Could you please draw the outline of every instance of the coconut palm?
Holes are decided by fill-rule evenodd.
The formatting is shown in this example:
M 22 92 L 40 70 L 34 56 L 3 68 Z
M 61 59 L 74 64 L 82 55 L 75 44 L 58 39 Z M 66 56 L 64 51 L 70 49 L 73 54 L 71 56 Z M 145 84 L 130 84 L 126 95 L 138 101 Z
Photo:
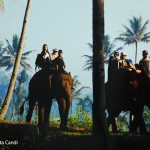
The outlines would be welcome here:
M 90 96 L 87 95 L 87 96 L 82 99 L 79 99 L 79 102 L 77 103 L 77 107 L 80 106 L 82 106 L 82 110 L 85 112 L 91 113 L 92 107 L 92 98 L 91 100 Z
M 23 98 L 24 100 L 26 96 L 26 87 L 24 87 L 25 80 L 26 82 L 28 78 L 28 74 L 27 74 L 25 69 L 21 70 L 21 71 L 17 77 L 18 84 L 17 84 L 16 88 L 16 92 L 17 100 L 15 104 L 17 105 L 15 105 L 18 116 L 18 123 L 20 120 L 20 107 L 23 102 Z
M 150 42 L 150 32 L 146 32 L 147 28 L 148 23 L 149 25 L 149 20 L 148 20 L 143 24 L 142 18 L 141 16 L 139 17 L 134 17 L 133 15 L 132 19 L 127 20 L 129 21 L 129 27 L 128 27 L 125 25 L 123 25 L 123 26 L 125 30 L 125 31 L 121 33 L 119 37 L 118 37 L 115 39 L 123 42 L 124 42 L 124 45 L 128 45 L 135 44 L 136 49 L 135 54 L 135 64 L 137 60 L 137 59 L 138 43 L 141 42 L 146 42 L 146 43 Z
M 81 92 L 86 89 L 88 89 L 90 88 L 86 86 L 82 86 L 80 89 L 79 86 L 81 86 L 81 82 L 79 82 L 78 77 L 76 74 L 73 78 L 73 84 L 72 95 L 72 99 L 78 99 L 82 98 L 82 93 Z
M 108 131 L 105 113 L 105 85 L 104 81 L 105 77 L 104 62 L 104 0 L 93 0 L 93 18 L 93 43 L 93 87 L 93 109 L 92 113 L 93 125 L 93 135 L 98 138 L 99 138 L 100 146 L 101 146 L 100 149 L 107 149 L 107 139 Z
M 114 52 L 119 51 L 123 49 L 123 47 L 116 48 L 116 46 L 114 42 L 110 42 L 110 38 L 109 35 L 105 35 L 104 40 L 104 63 L 106 63 L 107 65 L 110 56 L 114 54 Z M 86 60 L 86 61 L 83 67 L 83 70 L 88 71 L 92 69 L 92 66 L 93 56 L 87 55 L 83 55 L 83 56 Z M 89 43 L 88 44 L 91 49 L 93 49 L 93 45 Z
M 26 33 L 28 20 L 29 16 L 29 12 L 31 5 L 31 1 L 33 0 L 28 0 L 27 3 L 24 19 L 23 24 L 21 35 L 19 42 L 19 44 L 17 52 L 15 61 L 12 74 L 11 78 L 7 92 L 4 102 L 2 106 L 2 108 L 0 114 L 0 120 L 3 120 L 5 116 L 8 109 L 9 104 L 11 99 L 15 84 L 17 76 L 17 75 L 19 68 L 22 55 L 22 53 L 25 41 L 25 37 Z
M 17 34 L 14 34 L 12 40 L 12 46 L 10 43 L 6 38 L 7 46 L 6 48 L 3 48 L 3 54 L 0 58 L 0 67 L 5 67 L 6 69 L 4 70 L 8 71 L 13 68 L 15 61 L 16 55 L 18 50 L 19 42 L 19 38 Z M 20 64 L 24 69 L 31 70 L 31 67 L 29 63 L 28 65 L 27 61 L 30 59 L 27 57 L 31 52 L 32 54 L 33 50 L 25 52 L 22 55 Z M 6 54 L 8 55 L 3 55 Z
M 81 84 L 78 79 L 78 77 L 76 74 L 73 78 L 73 82 L 72 95 L 72 100 L 79 100 L 83 99 L 83 96 L 82 91 L 86 89 L 91 89 L 89 87 L 85 86 L 80 87 L 81 85 Z M 72 103 L 71 105 L 71 115 L 72 113 Z

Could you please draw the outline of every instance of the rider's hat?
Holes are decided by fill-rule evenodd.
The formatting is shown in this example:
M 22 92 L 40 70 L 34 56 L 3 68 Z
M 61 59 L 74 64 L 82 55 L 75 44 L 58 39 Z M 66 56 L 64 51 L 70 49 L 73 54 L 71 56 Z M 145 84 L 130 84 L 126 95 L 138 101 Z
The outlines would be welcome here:
M 118 55 L 119 57 L 119 52 L 114 52 L 114 55 Z
M 142 54 L 147 55 L 148 55 L 148 51 L 147 50 L 143 50 Z
M 53 53 L 57 52 L 57 51 L 56 47 L 54 50 L 53 48 Z
M 59 51 L 58 49 L 58 54 L 62 53 L 64 52 L 60 49 Z
M 121 52 L 122 57 L 123 56 L 127 56 L 128 55 L 124 52 Z

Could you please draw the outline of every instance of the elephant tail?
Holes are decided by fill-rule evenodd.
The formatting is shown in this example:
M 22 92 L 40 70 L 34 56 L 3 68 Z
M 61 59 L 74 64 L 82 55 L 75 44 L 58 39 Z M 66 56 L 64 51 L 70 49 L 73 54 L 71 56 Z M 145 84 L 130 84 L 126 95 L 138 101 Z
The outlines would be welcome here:
M 28 96 L 24 101 L 20 108 L 20 113 L 21 117 L 24 111 L 24 105 L 27 100 L 28 100 Z

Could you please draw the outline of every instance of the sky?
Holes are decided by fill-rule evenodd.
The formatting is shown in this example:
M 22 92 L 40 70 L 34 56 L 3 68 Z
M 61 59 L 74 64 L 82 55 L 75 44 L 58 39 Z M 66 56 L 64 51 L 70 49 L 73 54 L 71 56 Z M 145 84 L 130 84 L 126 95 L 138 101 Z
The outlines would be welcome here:
M 66 66 L 66 71 L 71 72 L 72 76 L 77 75 L 79 80 L 84 86 L 88 86 L 92 88 L 92 71 L 83 71 L 83 67 L 85 60 L 82 56 L 86 54 L 88 55 L 92 55 L 92 50 L 88 47 L 87 43 L 92 43 L 92 0 L 43 0 L 45 1 L 37 0 L 32 0 L 32 3 L 27 30 L 24 52 L 31 50 L 38 50 L 31 54 L 29 63 L 30 63 L 33 69 L 31 74 L 35 74 L 35 61 L 37 54 L 41 52 L 43 44 L 47 44 L 50 52 L 55 48 L 63 50 L 64 54 L 64 59 Z M 104 12 L 105 16 L 105 34 L 109 35 L 111 39 L 111 43 L 123 30 L 123 24 L 128 25 L 128 19 L 130 19 L 134 16 L 142 16 L 143 20 L 143 23 L 150 19 L 150 13 L 149 9 L 150 1 L 148 0 L 104 0 L 105 2 Z M 0 39 L 5 45 L 6 43 L 5 39 L 8 39 L 11 43 L 13 34 L 17 34 L 20 35 L 25 11 L 26 5 L 27 0 L 4 0 L 5 11 L 0 14 Z M 125 46 L 124 49 L 130 59 L 134 60 L 135 50 L 135 46 L 133 45 L 131 46 Z M 141 50 L 146 49 L 150 52 L 150 44 L 145 44 L 140 43 L 138 47 L 138 62 L 141 58 Z M 124 45 L 120 42 L 115 42 L 116 48 Z M 150 32 L 150 23 L 148 26 L 147 32 Z M 106 80 L 107 78 L 107 66 L 106 68 Z

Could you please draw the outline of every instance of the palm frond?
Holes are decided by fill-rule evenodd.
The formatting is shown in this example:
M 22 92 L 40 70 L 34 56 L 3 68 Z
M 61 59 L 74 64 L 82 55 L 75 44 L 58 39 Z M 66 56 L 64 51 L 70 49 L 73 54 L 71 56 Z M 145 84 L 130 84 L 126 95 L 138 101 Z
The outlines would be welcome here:
M 134 15 L 132 19 L 129 19 L 129 22 L 131 27 L 134 34 L 134 35 L 138 35 L 140 31 L 142 24 L 142 17 L 140 16 L 141 17 L 136 17 Z
M 7 46 L 7 53 L 11 55 L 15 56 L 16 54 L 12 47 L 7 39 L 6 38 Z
M 103 51 L 105 51 L 105 56 L 107 56 L 114 50 L 112 49 L 116 46 L 112 43 L 111 43 L 108 48 L 108 49 Z
M 19 44 L 19 36 L 16 34 L 14 34 L 12 40 L 12 47 L 15 53 L 16 54 L 18 50 Z
M 93 49 L 93 45 L 91 43 L 87 43 L 90 48 Z
M 125 41 L 124 45 L 130 45 L 136 42 L 134 40 L 130 40 L 126 42 Z
M 7 47 L 3 48 L 2 47 L 1 55 L 4 55 L 5 51 L 7 54 Z
M 26 70 L 32 71 L 30 70 L 32 70 L 32 66 L 31 68 L 30 64 L 26 63 L 26 62 L 21 60 L 20 64 L 21 64 L 22 67 Z
M 82 55 L 84 56 L 80 56 L 86 58 L 88 60 L 93 60 L 93 57 L 88 55 Z
M 13 65 L 14 64 L 10 64 L 9 66 L 8 64 L 5 70 L 8 71 L 12 69 Z
M 93 69 L 93 65 L 89 65 L 91 66 L 83 66 L 83 69 L 81 70 L 85 71 L 89 71 Z
M 123 33 L 119 36 L 134 36 L 134 34 L 127 26 L 123 25 L 124 29 L 125 27 L 126 32 Z
M 146 34 L 144 34 L 145 32 L 147 28 L 148 23 L 149 25 L 149 20 L 147 20 L 144 24 L 140 30 L 139 35 L 139 37 L 142 37 L 144 35 L 146 36 Z
M 9 56 L 3 56 L 3 58 L 0 58 L 0 66 L 2 67 L 6 67 L 7 69 L 7 66 L 14 66 L 13 65 L 15 61 L 15 58 L 13 58 Z M 8 68 L 9 68 L 10 67 L 8 67 Z
M 38 51 L 36 50 L 32 50 L 25 52 L 21 55 L 23 56 L 27 56 L 35 51 Z
M 150 34 L 149 36 L 145 36 L 142 38 L 141 39 L 142 42 L 149 42 L 150 40 Z
M 146 37 L 144 36 L 149 36 L 150 34 L 150 32 L 146 33 L 142 36 Z
M 74 99 L 78 99 L 82 97 L 82 93 L 81 92 L 86 89 L 90 89 L 90 87 L 84 86 L 82 87 L 73 93 L 72 92 L 73 98 Z
M 128 40 L 124 37 L 120 36 L 120 37 L 115 38 L 115 41 L 121 41 L 126 42 Z

